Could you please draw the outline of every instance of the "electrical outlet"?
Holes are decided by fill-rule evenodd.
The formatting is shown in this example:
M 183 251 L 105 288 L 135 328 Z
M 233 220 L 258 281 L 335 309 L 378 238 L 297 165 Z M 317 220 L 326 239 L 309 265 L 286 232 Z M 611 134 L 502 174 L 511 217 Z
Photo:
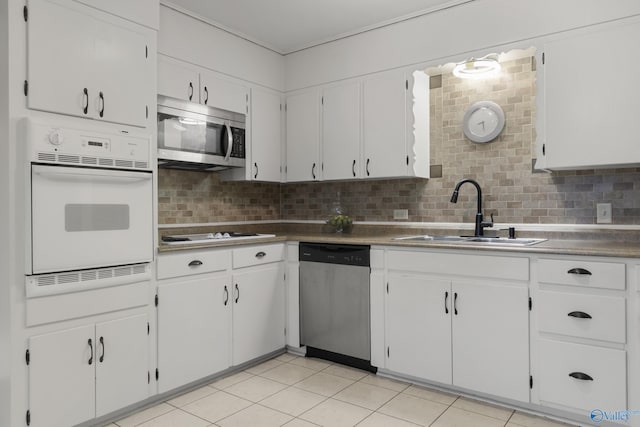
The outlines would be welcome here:
M 408 210 L 406 209 L 395 209 L 393 213 L 393 218 L 396 220 L 404 220 L 408 219 Z
M 611 203 L 598 203 L 596 207 L 597 209 L 597 223 L 612 223 Z

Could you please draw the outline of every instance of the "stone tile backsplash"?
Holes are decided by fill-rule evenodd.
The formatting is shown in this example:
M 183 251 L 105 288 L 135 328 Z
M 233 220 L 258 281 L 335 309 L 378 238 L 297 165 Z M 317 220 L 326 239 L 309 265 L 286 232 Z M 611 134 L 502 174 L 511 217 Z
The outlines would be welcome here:
M 327 218 L 340 193 L 340 204 L 357 221 L 393 221 L 393 209 L 408 209 L 410 222 L 473 222 L 476 208 L 475 189 L 470 185 L 462 186 L 457 205 L 449 202 L 455 183 L 464 178 L 474 178 L 483 188 L 483 208 L 486 216 L 493 212 L 496 222 L 506 223 L 557 224 L 595 224 L 595 204 L 601 202 L 612 202 L 614 224 L 640 224 L 640 168 L 573 171 L 546 173 L 532 172 L 532 161 L 535 151 L 535 65 L 531 57 L 504 63 L 501 76 L 486 80 L 462 80 L 445 73 L 432 81 L 430 93 L 431 105 L 431 166 L 442 169 L 442 177 L 427 180 L 417 179 L 279 184 L 221 182 L 218 174 L 167 170 L 159 170 L 159 224 L 268 220 L 317 220 Z M 497 139 L 488 144 L 474 144 L 463 135 L 461 121 L 467 107 L 480 100 L 494 101 L 503 107 L 506 118 L 505 130 Z

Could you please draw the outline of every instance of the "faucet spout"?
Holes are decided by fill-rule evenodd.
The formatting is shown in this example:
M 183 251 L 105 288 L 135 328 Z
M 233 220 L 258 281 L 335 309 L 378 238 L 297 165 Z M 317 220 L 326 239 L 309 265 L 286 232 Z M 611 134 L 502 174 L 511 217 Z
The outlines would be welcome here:
M 475 186 L 477 193 L 477 210 L 475 220 L 475 225 L 474 236 L 484 236 L 484 227 L 493 227 L 493 221 L 489 222 L 483 222 L 482 205 L 482 191 L 480 186 L 476 180 L 470 179 L 463 179 L 457 183 L 454 190 L 450 200 L 453 203 L 457 203 L 460 188 L 464 183 L 469 183 Z

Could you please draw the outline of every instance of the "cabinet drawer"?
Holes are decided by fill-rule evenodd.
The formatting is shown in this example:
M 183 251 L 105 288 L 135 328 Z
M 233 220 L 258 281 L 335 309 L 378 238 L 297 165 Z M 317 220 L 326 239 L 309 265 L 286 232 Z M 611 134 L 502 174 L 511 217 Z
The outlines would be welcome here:
M 157 278 L 161 279 L 222 271 L 229 269 L 231 265 L 231 250 L 214 250 L 196 251 L 189 251 L 159 255 L 157 261 Z
M 554 259 L 539 259 L 539 282 L 545 283 L 592 287 L 597 288 L 618 289 L 622 290 L 626 288 L 625 264 L 605 262 L 587 261 L 578 258 L 574 259 L 552 260 Z
M 555 404 L 588 411 L 598 408 L 614 410 L 626 408 L 626 354 L 624 350 L 611 349 L 593 346 L 539 339 L 539 382 L 541 403 Z M 534 385 L 536 380 L 534 376 Z
M 538 302 L 538 323 L 540 331 L 621 343 L 626 343 L 626 306 L 624 297 L 609 297 L 590 295 L 573 294 L 562 292 L 540 291 Z
M 267 245 L 262 245 L 238 248 L 233 250 L 233 269 L 239 268 L 276 262 L 284 260 L 284 244 L 269 244 Z

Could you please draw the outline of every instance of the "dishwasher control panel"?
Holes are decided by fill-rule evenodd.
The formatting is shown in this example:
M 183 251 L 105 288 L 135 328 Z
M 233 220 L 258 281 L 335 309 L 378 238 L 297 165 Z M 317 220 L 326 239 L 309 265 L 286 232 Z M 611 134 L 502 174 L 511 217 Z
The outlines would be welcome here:
M 300 243 L 299 248 L 299 261 L 314 262 L 361 266 L 370 266 L 370 246 L 364 245 L 324 244 L 326 243 Z

